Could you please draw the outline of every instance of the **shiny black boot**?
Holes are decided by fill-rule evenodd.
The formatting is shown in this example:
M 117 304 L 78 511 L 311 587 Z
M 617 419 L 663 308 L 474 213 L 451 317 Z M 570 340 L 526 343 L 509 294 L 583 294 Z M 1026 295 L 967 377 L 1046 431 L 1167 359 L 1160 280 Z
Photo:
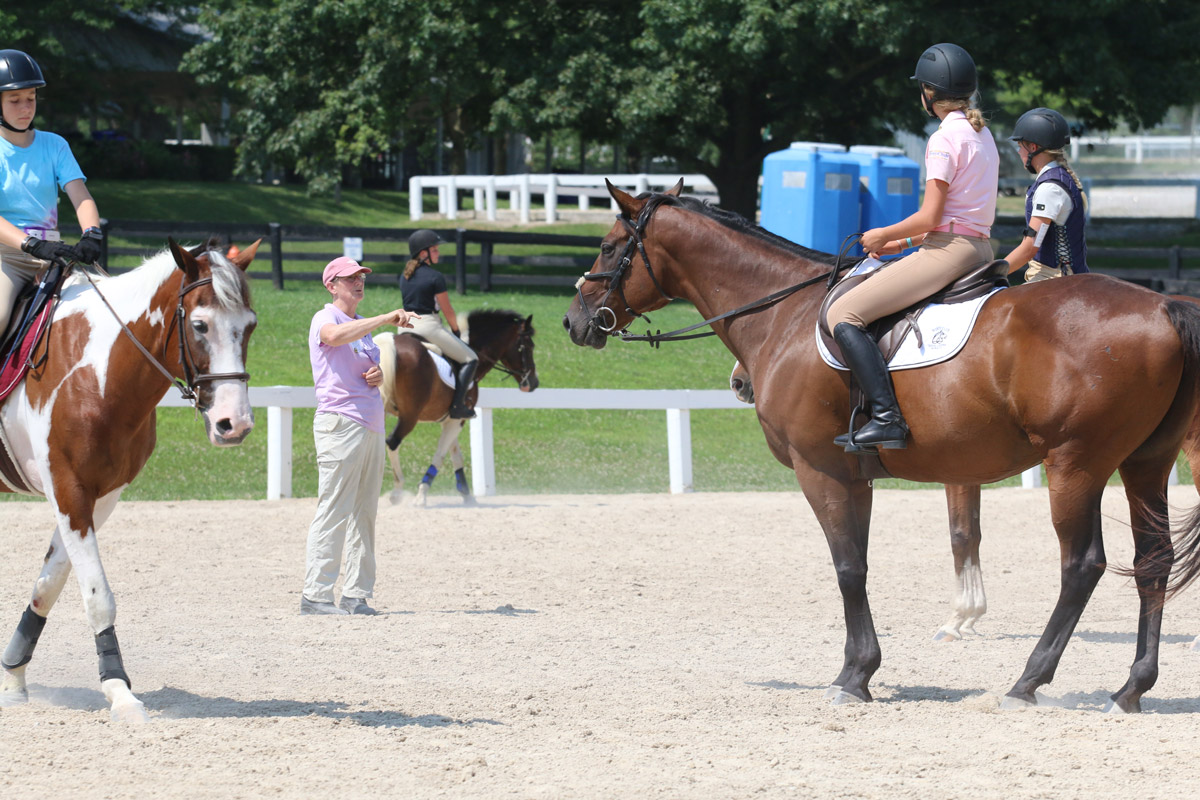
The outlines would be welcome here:
M 867 332 L 849 323 L 840 323 L 833 329 L 834 338 L 842 351 L 843 359 L 861 388 L 872 418 L 858 430 L 835 438 L 835 444 L 844 447 L 847 452 L 871 451 L 876 448 L 891 449 L 905 449 L 908 427 L 899 408 L 887 367 L 875 341 Z
M 456 383 L 453 397 L 448 416 L 453 419 L 470 419 L 476 416 L 474 409 L 466 405 L 465 398 L 473 382 L 478 362 L 477 360 L 471 360 L 459 366 L 456 372 Z

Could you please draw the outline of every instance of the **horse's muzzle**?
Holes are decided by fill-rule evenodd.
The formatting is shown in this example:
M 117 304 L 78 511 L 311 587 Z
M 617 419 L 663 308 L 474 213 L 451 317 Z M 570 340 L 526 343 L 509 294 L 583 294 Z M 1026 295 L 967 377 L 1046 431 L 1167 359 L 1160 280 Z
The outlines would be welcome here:
M 603 349 L 607 343 L 608 334 L 597 325 L 595 319 L 587 317 L 573 305 L 563 319 L 563 326 L 568 332 L 573 343 L 580 346 L 588 346 L 598 349 Z

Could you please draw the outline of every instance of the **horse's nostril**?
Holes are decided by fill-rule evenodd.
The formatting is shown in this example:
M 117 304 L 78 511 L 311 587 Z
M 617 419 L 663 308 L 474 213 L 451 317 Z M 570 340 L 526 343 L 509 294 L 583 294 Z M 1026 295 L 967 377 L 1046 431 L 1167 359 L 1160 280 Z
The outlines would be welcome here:
M 564 329 L 570 331 L 570 322 L 567 315 L 564 315 L 562 322 Z
M 227 435 L 232 431 L 233 427 L 231 422 L 227 417 L 222 419 L 218 420 L 215 426 L 216 430 L 222 435 Z

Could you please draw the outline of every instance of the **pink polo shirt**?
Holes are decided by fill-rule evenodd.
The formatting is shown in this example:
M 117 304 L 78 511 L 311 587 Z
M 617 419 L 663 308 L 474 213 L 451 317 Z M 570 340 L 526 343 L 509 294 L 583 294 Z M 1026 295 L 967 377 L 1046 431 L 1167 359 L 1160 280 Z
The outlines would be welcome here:
M 988 237 L 995 218 L 998 187 L 999 157 L 993 135 L 987 127 L 977 132 L 962 111 L 953 111 L 945 117 L 927 143 L 926 156 L 926 179 L 938 179 L 948 184 L 949 188 L 941 221 L 933 230 L 948 231 L 953 223 L 953 232 Z
M 384 413 L 380 391 L 366 382 L 362 374 L 380 362 L 380 352 L 369 333 L 354 342 L 334 347 L 320 342 L 320 329 L 327 324 L 341 324 L 361 317 L 352 318 L 332 304 L 328 304 L 312 317 L 309 334 L 309 348 L 318 412 L 342 415 L 377 433 L 384 434 Z

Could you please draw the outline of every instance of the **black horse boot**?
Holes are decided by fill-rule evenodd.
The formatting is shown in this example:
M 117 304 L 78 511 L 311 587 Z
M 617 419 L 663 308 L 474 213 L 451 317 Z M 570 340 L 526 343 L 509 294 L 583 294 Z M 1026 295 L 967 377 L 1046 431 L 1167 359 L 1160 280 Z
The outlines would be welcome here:
M 837 437 L 834 443 L 844 447 L 847 452 L 870 451 L 878 447 L 885 449 L 905 449 L 908 427 L 898 406 L 890 375 L 877 344 L 867 332 L 850 323 L 840 323 L 833 329 L 834 338 L 842 351 L 843 359 L 860 385 L 869 407 L 871 419 L 856 432 Z
M 470 419 L 476 416 L 474 409 L 467 406 L 465 400 L 466 395 L 473 383 L 478 361 L 473 359 L 460 365 L 456 372 L 456 383 L 453 397 L 448 416 L 453 419 Z

